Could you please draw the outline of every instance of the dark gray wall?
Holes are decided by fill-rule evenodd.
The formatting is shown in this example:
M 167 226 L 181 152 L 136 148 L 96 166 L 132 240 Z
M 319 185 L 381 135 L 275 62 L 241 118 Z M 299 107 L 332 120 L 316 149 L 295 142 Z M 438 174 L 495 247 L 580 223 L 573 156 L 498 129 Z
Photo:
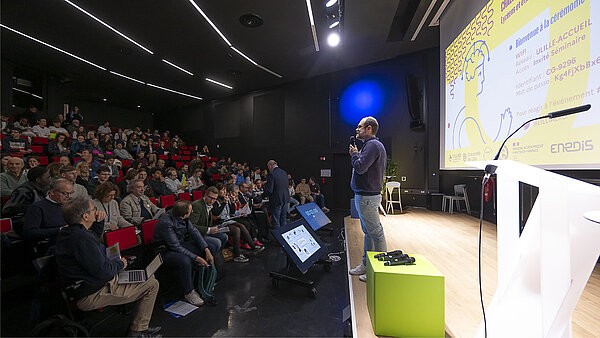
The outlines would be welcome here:
M 123 107 L 113 104 L 109 101 L 104 103 L 100 97 L 95 101 L 81 99 L 78 93 L 77 84 L 71 82 L 61 83 L 57 77 L 31 69 L 26 70 L 39 75 L 43 82 L 43 105 L 38 108 L 42 111 L 40 115 L 53 119 L 63 111 L 63 104 L 74 104 L 78 106 L 85 119 L 85 124 L 93 124 L 98 125 L 103 123 L 108 120 L 112 126 L 153 128 L 153 118 L 152 113 Z M 1 100 L 0 106 L 2 113 L 10 115 L 18 115 L 22 113 L 26 107 L 12 107 L 13 102 L 11 98 L 12 78 L 16 67 L 21 67 L 2 58 L 0 90 Z M 34 120 L 29 122 L 35 124 Z
M 348 209 L 348 200 L 351 195 L 349 184 L 350 166 L 348 152 L 349 136 L 354 134 L 355 124 L 350 125 L 342 119 L 339 110 L 339 97 L 348 86 L 362 79 L 373 79 L 382 85 L 384 93 L 384 109 L 377 117 L 380 124 L 379 138 L 398 167 L 398 176 L 406 176 L 404 187 L 438 190 L 439 159 L 439 52 L 434 49 L 378 63 L 295 82 L 278 87 L 232 97 L 228 99 L 205 103 L 195 108 L 175 110 L 155 115 L 155 125 L 174 130 L 181 130 L 187 143 L 208 144 L 212 151 L 219 156 L 230 156 L 239 161 L 248 161 L 252 167 L 257 166 L 265 169 L 267 160 L 275 158 L 282 168 L 293 174 L 295 178 L 314 176 L 318 178 L 322 169 L 333 169 L 333 177 L 321 185 L 329 206 Z M 424 97 L 423 114 L 426 127 L 425 131 L 411 131 L 405 80 L 407 74 L 417 75 L 423 84 Z M 185 119 L 186 123 L 182 124 L 177 121 Z

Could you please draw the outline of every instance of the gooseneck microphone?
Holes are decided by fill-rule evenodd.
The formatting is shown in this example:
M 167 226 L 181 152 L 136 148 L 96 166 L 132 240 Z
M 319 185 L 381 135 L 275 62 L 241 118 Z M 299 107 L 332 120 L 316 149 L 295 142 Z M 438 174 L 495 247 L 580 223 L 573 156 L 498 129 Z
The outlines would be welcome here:
M 591 104 L 587 104 L 579 106 L 558 111 L 550 113 L 546 115 L 537 117 L 529 120 L 525 122 L 520 126 L 504 140 L 493 160 L 498 160 L 500 153 L 508 139 L 509 139 L 524 126 L 531 122 L 538 120 L 547 118 L 551 119 L 570 115 L 586 111 L 591 108 Z M 486 175 L 484 177 L 483 184 L 485 185 L 491 175 L 494 174 L 497 167 L 493 165 L 489 164 L 485 168 Z

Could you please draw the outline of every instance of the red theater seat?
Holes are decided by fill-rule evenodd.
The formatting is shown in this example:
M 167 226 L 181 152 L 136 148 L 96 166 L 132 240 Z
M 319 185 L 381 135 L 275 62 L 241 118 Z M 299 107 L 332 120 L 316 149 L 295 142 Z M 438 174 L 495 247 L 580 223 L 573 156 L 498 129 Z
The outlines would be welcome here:
M 38 145 L 47 145 L 49 141 L 48 140 L 47 138 L 41 137 L 33 137 L 33 142 L 31 143 Z
M 9 218 L 2 218 L 4 219 L 0 219 L 0 231 L 1 233 L 5 233 L 11 231 L 12 229 L 12 220 Z
M 131 165 L 131 160 L 121 160 L 122 167 L 130 167 Z
M 168 155 L 158 155 L 158 157 L 159 159 L 168 160 Z
M 178 155 L 172 155 L 171 158 L 171 160 L 180 160 L 180 156 Z
M 143 241 L 144 245 L 148 245 L 152 243 L 154 227 L 158 220 L 152 220 L 154 221 L 149 221 L 142 224 L 142 233 Z
M 48 157 L 39 157 L 40 163 L 40 165 L 48 165 L 49 163 L 49 161 Z
M 56 163 L 59 162 L 60 162 L 60 157 L 58 157 L 54 156 L 53 158 L 52 156 L 52 162 Z
M 161 206 L 163 208 L 169 207 L 174 205 L 175 201 L 175 196 L 173 195 L 167 195 L 165 196 L 160 196 Z
M 137 237 L 135 231 L 136 228 L 133 226 L 124 228 L 113 231 L 105 232 L 106 246 L 109 247 L 119 242 L 119 249 L 122 251 L 137 245 Z
M 153 204 L 157 205 L 157 199 L 153 197 L 150 197 L 149 199 Z
M 189 193 L 185 192 L 183 193 L 179 193 L 178 196 L 180 200 L 186 200 L 190 201 L 191 199 L 191 197 Z
M 38 154 L 43 154 L 43 146 L 39 145 L 31 145 L 30 148 L 31 149 L 33 153 Z
M 124 177 L 117 177 L 116 179 L 115 177 L 115 182 L 118 183 L 122 180 L 126 178 Z
M 202 198 L 203 196 L 203 192 L 198 190 L 199 191 L 193 191 L 192 194 L 192 200 L 194 201 Z
M 189 155 L 192 153 L 189 151 L 183 151 L 183 154 L 185 155 Z
M 190 161 L 190 156 L 182 156 L 182 160 L 185 161 Z
M 183 166 L 184 164 L 184 162 L 176 162 L 175 165 L 176 168 L 179 168 Z

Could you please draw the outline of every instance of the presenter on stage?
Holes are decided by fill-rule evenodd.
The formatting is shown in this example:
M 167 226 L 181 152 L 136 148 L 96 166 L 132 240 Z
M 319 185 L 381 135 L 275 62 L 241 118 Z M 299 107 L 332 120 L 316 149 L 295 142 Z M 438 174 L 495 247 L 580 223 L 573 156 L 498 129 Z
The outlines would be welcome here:
M 365 234 L 364 241 L 364 251 L 361 263 L 348 272 L 352 275 L 359 275 L 359 281 L 366 282 L 366 251 L 387 251 L 385 237 L 382 225 L 379 219 L 379 213 L 378 209 L 382 198 L 381 194 L 386 164 L 387 155 L 383 145 L 376 136 L 378 129 L 378 123 L 376 119 L 370 116 L 362 119 L 356 129 L 356 138 L 364 142 L 360 153 L 355 145 L 351 144 L 349 148 L 353 170 L 351 182 L 351 187 L 355 194 L 355 205 L 359 215 L 362 230 Z

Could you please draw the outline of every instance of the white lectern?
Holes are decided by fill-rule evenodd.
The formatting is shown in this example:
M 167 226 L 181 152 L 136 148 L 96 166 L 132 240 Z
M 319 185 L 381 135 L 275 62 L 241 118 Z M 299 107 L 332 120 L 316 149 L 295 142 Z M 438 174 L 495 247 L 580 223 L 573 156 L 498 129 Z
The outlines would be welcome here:
M 486 309 L 488 337 L 571 337 L 571 315 L 585 287 L 600 254 L 600 225 L 584 217 L 584 213 L 600 209 L 600 187 L 534 167 L 508 160 L 483 162 L 471 162 L 470 165 L 483 169 L 488 163 L 497 166 L 497 209 L 498 285 L 491 302 Z M 521 235 L 519 235 L 519 181 L 539 188 L 539 194 Z M 476 336 L 483 337 L 484 333 L 482 320 Z

